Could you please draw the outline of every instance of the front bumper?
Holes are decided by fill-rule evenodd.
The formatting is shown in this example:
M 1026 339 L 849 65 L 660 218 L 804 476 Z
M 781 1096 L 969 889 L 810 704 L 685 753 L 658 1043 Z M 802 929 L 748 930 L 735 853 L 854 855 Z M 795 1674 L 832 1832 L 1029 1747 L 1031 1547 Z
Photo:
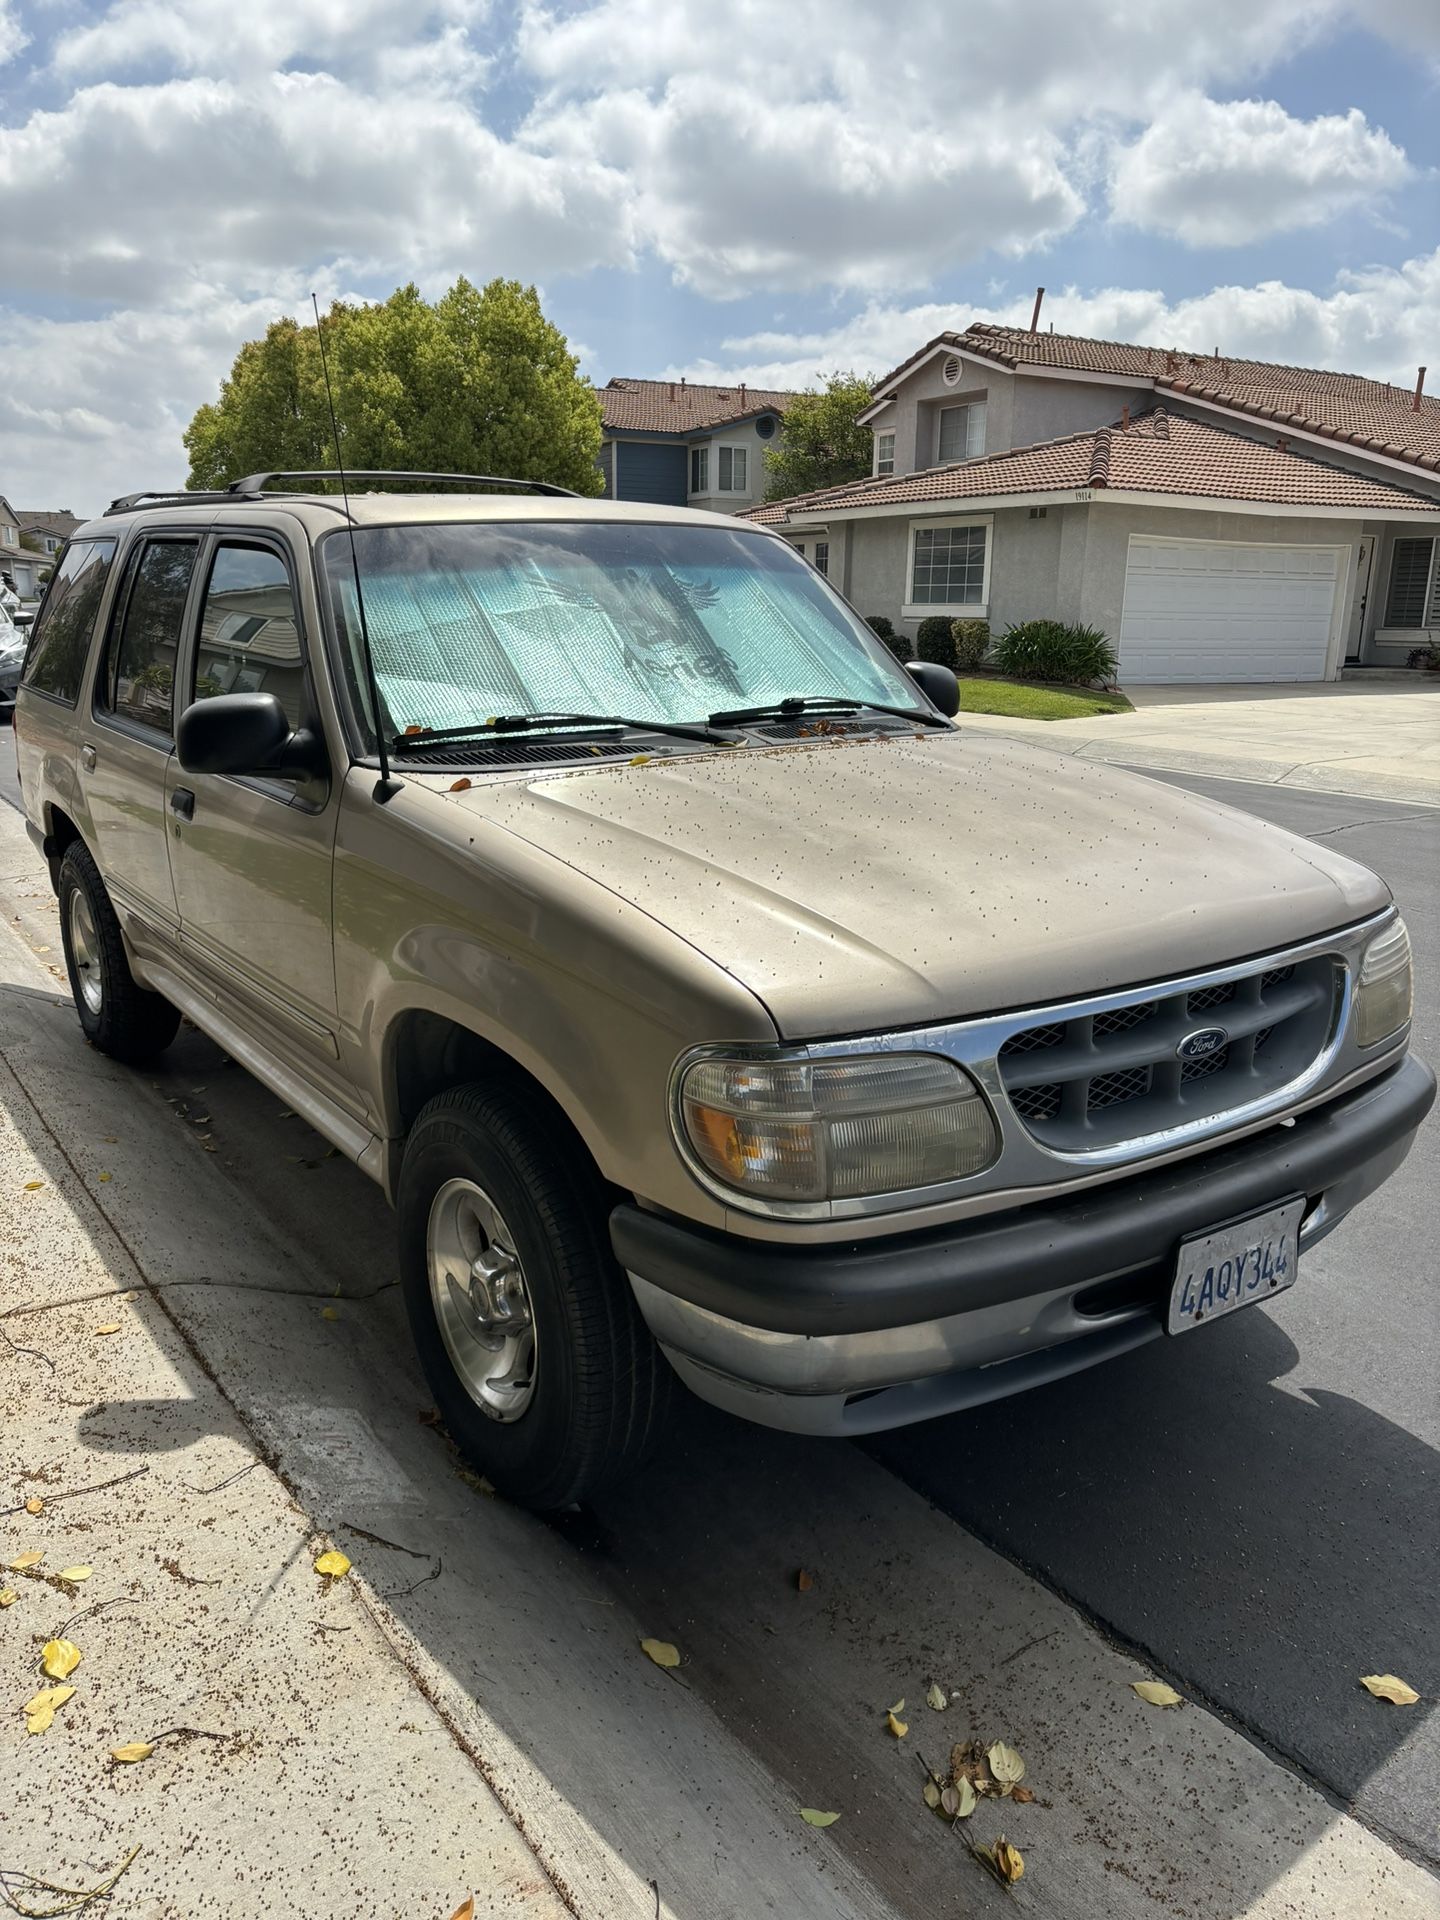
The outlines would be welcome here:
M 1435 1098 L 1435 1076 L 1412 1055 L 1396 1068 L 1338 1100 L 1227 1147 L 1013 1212 L 890 1239 L 800 1247 L 729 1238 L 626 1204 L 611 1214 L 611 1239 L 646 1321 L 679 1374 L 699 1396 L 762 1424 L 810 1433 L 857 1434 L 901 1425 L 1008 1395 L 1129 1350 L 1161 1334 L 1178 1242 L 1189 1235 L 1305 1194 L 1300 1248 L 1312 1247 L 1401 1164 Z

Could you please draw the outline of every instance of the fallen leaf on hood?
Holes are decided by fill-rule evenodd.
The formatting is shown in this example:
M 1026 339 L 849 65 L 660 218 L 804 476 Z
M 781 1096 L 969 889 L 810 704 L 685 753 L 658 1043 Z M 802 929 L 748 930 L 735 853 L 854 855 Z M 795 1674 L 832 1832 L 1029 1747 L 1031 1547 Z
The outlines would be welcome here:
M 74 1584 L 82 1582 L 90 1578 L 92 1574 L 92 1568 L 86 1564 L 61 1570 L 58 1576 L 61 1580 Z
M 121 1323 L 106 1323 L 94 1328 L 95 1336 L 106 1336 L 118 1333 L 121 1329 Z
M 923 1795 L 926 1805 L 934 1811 L 940 1808 L 942 1797 L 942 1791 L 932 1776 L 926 1780 L 923 1791 Z
M 451 783 L 448 792 L 460 792 L 471 789 L 472 783 L 468 777 L 462 776 Z
M 40 1514 L 44 1508 L 44 1500 L 38 1496 L 32 1496 L 24 1503 L 24 1511 L 32 1516 Z
M 1361 1684 L 1374 1696 L 1397 1705 L 1409 1705 L 1417 1703 L 1420 1697 L 1417 1692 L 1404 1681 L 1395 1675 L 1386 1674 L 1361 1677 Z
M 42 1668 L 48 1677 L 58 1681 L 67 1679 L 81 1662 L 81 1652 L 71 1640 L 61 1638 L 48 1641 L 43 1647 L 41 1657 Z
M 812 1827 L 821 1828 L 827 1828 L 836 1822 L 840 1817 L 839 1812 L 828 1812 L 815 1809 L 802 1807 L 800 1811 L 802 1819 Z
M 905 1699 L 902 1697 L 894 1703 L 887 1711 L 891 1714 L 898 1715 L 904 1712 L 905 1706 Z
M 1001 1835 L 991 1847 L 976 1847 L 976 1855 L 985 1862 L 1004 1885 L 1012 1885 L 1022 1877 L 1024 1872 L 1023 1856 Z
M 43 1732 L 51 1725 L 56 1710 L 72 1698 L 76 1691 L 73 1686 L 59 1685 L 39 1690 L 22 1708 L 27 1718 L 27 1730 L 34 1735 Z
M 1030 1788 L 1023 1786 L 1017 1786 L 1012 1791 L 1010 1797 L 1017 1803 L 1029 1804 L 1034 1802 L 1035 1796 Z
M 651 1638 L 642 1638 L 639 1643 L 642 1650 L 656 1665 L 666 1669 L 678 1667 L 681 1657 L 678 1650 L 674 1644 Z
M 101 1171 L 97 1176 L 99 1183 L 107 1183 L 113 1180 L 113 1174 L 109 1171 Z
M 7 1608 L 15 1603 L 19 1597 L 17 1591 L 11 1588 L 0 1589 L 0 1608 Z
M 474 1900 L 472 1896 L 466 1898 L 450 1917 L 450 1920 L 474 1920 Z
M 947 1817 L 953 1819 L 968 1818 L 974 1811 L 978 1803 L 978 1797 L 974 1787 L 968 1777 L 962 1776 L 957 1783 L 946 1787 L 940 1797 L 940 1809 Z
M 40 1180 L 35 1180 L 24 1183 L 24 1191 L 35 1191 L 43 1189 L 47 1183 Z
M 117 1762 L 127 1764 L 140 1762 L 150 1757 L 154 1750 L 152 1742 L 136 1741 L 121 1746 L 111 1750 L 111 1759 Z
M 943 1711 L 949 1704 L 947 1696 L 937 1683 L 932 1681 L 927 1688 L 926 1697 L 927 1704 L 935 1711 Z
M 328 1321 L 334 1322 L 340 1320 L 341 1316 L 337 1308 L 327 1305 L 320 1310 L 320 1317 Z
M 44 1550 L 30 1550 L 18 1556 L 8 1564 L 8 1571 L 26 1571 L 38 1565 L 44 1558 Z
M 986 1756 L 994 1779 L 1004 1788 L 1012 1787 L 1024 1777 L 1025 1763 L 1017 1751 L 1002 1742 L 995 1742 L 988 1748 Z
M 808 1592 L 813 1588 L 814 1582 L 813 1574 L 802 1568 L 797 1571 L 796 1578 L 797 1589 L 801 1592 Z
M 886 1716 L 886 1722 L 887 1730 L 897 1739 L 905 1737 L 908 1732 L 908 1723 L 899 1718 L 894 1710 L 889 1710 Z
M 1132 1689 L 1143 1700 L 1150 1704 L 1163 1707 L 1171 1707 L 1183 1704 L 1183 1697 L 1166 1683 L 1149 1681 L 1130 1682 Z
M 331 1579 L 339 1579 L 348 1573 L 352 1564 L 348 1557 L 338 1549 L 331 1549 L 320 1554 L 314 1563 L 314 1571 L 321 1576 Z
M 632 766 L 638 766 L 648 764 L 651 758 L 649 754 L 639 754 L 630 758 L 628 764 Z

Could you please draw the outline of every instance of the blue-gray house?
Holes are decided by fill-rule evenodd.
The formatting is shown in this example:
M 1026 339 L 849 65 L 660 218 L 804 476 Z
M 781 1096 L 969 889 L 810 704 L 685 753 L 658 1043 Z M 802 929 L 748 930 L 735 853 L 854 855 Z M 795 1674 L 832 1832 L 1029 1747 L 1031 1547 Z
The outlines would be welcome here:
M 780 443 L 785 409 L 795 396 L 789 392 L 749 388 L 744 384 L 722 387 L 667 380 L 615 378 L 598 390 L 603 409 L 603 439 L 599 457 L 607 497 L 738 513 L 756 505 L 765 497 L 765 452 Z

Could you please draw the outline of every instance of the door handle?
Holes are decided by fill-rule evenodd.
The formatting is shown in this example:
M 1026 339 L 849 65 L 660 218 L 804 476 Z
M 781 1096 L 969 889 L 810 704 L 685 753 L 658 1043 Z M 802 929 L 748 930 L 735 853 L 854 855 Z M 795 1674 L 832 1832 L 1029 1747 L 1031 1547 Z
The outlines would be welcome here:
M 181 787 L 176 787 L 171 791 L 169 803 L 173 813 L 188 820 L 193 818 L 195 799 L 194 791 Z
M 86 771 L 93 771 L 96 764 L 96 749 L 92 746 L 87 744 L 82 746 L 80 755 L 82 766 Z

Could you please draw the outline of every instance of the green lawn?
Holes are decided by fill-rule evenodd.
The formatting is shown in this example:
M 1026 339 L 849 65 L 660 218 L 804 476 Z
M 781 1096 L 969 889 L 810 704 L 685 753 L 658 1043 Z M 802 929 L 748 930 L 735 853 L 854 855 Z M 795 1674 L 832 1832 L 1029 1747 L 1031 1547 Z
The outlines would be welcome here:
M 959 679 L 960 711 L 1051 721 L 1133 711 L 1130 701 L 1123 695 L 1063 688 L 1050 685 L 986 677 Z

